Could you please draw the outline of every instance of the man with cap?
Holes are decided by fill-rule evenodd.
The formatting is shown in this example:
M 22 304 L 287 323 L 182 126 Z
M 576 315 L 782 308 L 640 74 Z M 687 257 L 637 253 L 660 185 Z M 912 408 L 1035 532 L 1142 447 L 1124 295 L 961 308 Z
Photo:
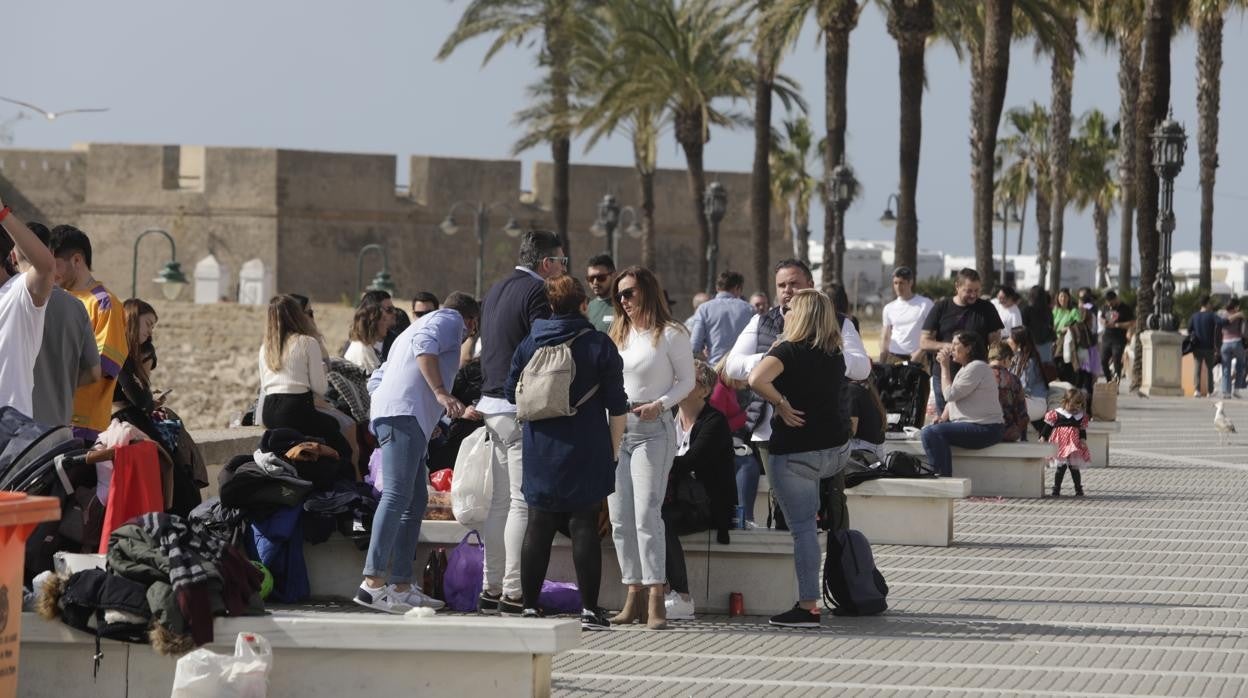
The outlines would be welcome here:
M 885 306 L 880 319 L 882 326 L 880 336 L 880 364 L 896 364 L 908 361 L 917 363 L 923 359 L 924 351 L 919 348 L 919 338 L 923 333 L 923 323 L 932 309 L 932 299 L 914 292 L 914 271 L 908 267 L 897 267 L 893 272 L 893 292 L 898 296 Z

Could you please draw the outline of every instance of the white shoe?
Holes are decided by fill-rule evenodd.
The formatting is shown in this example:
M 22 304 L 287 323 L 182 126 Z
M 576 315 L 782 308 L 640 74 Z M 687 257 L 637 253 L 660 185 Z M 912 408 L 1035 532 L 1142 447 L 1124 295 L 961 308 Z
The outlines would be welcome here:
M 430 608 L 436 611 L 445 607 L 445 602 L 424 594 L 419 588 L 414 585 L 407 590 L 402 592 L 395 590 L 391 587 L 393 595 L 398 599 L 412 607 L 421 607 Z
M 356 604 L 382 612 L 401 615 L 412 609 L 411 605 L 401 598 L 389 584 L 378 588 L 372 588 L 362 582 L 353 600 Z
M 1240 399 L 1242 398 L 1241 394 L 1239 390 L 1233 390 L 1230 396 L 1234 399 Z
M 747 520 L 745 523 L 744 530 L 753 530 L 758 528 L 758 525 L 753 521 Z
M 693 620 L 695 617 L 695 607 L 692 599 L 685 601 L 677 592 L 673 591 L 665 595 L 665 612 L 667 620 Z

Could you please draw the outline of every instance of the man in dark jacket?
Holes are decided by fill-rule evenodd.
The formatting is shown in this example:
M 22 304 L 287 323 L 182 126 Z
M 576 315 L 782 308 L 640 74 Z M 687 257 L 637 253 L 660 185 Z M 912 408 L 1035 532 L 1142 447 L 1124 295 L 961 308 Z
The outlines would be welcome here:
M 1189 321 L 1188 329 L 1193 357 L 1194 371 L 1194 397 L 1202 397 L 1214 393 L 1212 371 L 1217 351 L 1221 342 L 1218 336 L 1218 317 L 1212 308 L 1211 299 L 1208 294 L 1202 294 L 1199 300 L 1200 306 L 1199 311 L 1193 314 Z M 1203 390 L 1202 387 L 1202 373 L 1204 377 Z
M 479 606 L 482 612 L 523 613 L 520 568 L 520 553 L 528 521 L 528 506 L 521 491 L 522 475 L 522 432 L 515 418 L 515 405 L 506 398 L 505 387 L 516 347 L 529 335 L 534 321 L 551 317 L 551 311 L 545 292 L 544 280 L 566 274 L 568 262 L 558 236 L 554 232 L 535 230 L 526 233 L 521 243 L 519 261 L 512 273 L 494 284 L 487 293 L 483 303 L 480 329 L 481 345 L 482 396 L 475 409 L 483 415 L 494 448 L 493 467 L 493 500 L 482 532 L 486 549 L 482 593 Z

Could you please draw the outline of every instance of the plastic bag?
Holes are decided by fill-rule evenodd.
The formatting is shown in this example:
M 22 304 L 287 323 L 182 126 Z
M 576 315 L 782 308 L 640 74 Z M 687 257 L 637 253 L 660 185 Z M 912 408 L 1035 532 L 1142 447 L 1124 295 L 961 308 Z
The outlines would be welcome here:
M 430 476 L 430 482 L 434 490 L 438 492 L 449 492 L 451 488 L 452 476 L 452 469 L 445 468 L 434 472 Z
M 450 553 L 443 579 L 445 601 L 452 610 L 463 612 L 476 611 L 479 597 L 482 591 L 483 577 L 484 547 L 478 532 L 474 530 L 468 532 L 457 546 Z M 476 543 L 469 542 L 470 537 L 476 537 Z
M 455 465 L 451 488 L 452 508 L 456 520 L 466 526 L 478 526 L 484 523 L 488 515 L 493 492 L 492 467 L 493 449 L 486 429 L 477 429 L 461 442 Z
M 219 654 L 203 648 L 197 649 L 183 656 L 177 662 L 171 698 L 265 698 L 268 693 L 268 676 L 272 666 L 272 652 L 270 644 L 263 636 L 253 633 L 238 633 L 233 656 Z

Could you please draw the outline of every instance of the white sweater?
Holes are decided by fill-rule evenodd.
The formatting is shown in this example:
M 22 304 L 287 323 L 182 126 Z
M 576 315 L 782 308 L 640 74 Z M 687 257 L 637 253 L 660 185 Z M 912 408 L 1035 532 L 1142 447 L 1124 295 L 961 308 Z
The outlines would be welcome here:
M 344 353 L 343 358 L 347 361 L 357 366 L 366 372 L 370 374 L 378 368 L 381 362 L 375 349 L 371 346 L 357 340 L 353 340 Z
M 262 394 L 301 394 L 310 391 L 318 395 L 324 395 L 328 389 L 328 385 L 321 345 L 313 336 L 297 335 L 289 338 L 280 371 L 272 371 L 265 361 L 265 348 L 262 344 L 259 354 L 259 369 Z
M 632 329 L 619 350 L 624 366 L 624 385 L 629 402 L 646 403 L 661 399 L 664 409 L 674 407 L 692 391 L 695 385 L 695 377 L 690 334 L 682 327 L 670 325 L 664 329 L 656 347 L 654 343 L 654 330 L 639 332 L 636 328 Z

